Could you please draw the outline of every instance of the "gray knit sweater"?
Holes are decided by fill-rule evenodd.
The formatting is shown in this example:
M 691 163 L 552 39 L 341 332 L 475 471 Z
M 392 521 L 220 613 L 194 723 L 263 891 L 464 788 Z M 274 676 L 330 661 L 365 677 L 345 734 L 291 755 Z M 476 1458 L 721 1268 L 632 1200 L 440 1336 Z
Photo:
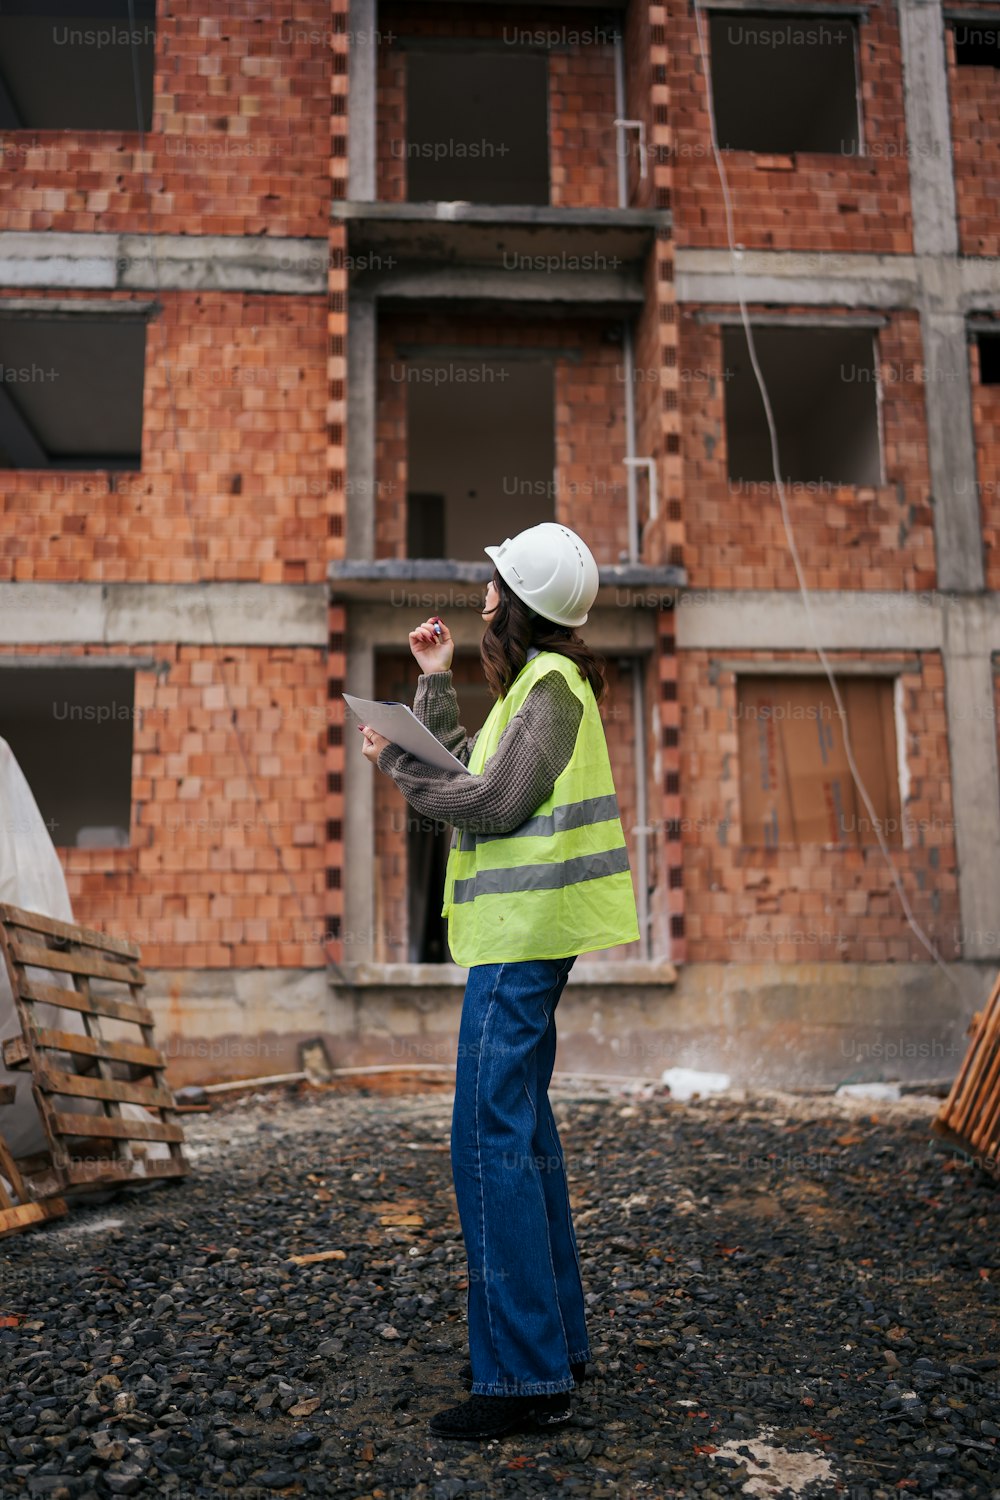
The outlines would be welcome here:
M 431 766 L 390 743 L 378 756 L 378 768 L 390 776 L 408 803 L 420 814 L 477 834 L 505 834 L 520 826 L 545 801 L 572 755 L 584 708 L 560 672 L 552 670 L 534 684 L 521 707 L 503 730 L 495 753 L 479 775 L 465 775 Z M 459 707 L 450 671 L 420 675 L 412 711 L 444 746 L 466 765 L 478 735 L 469 738 L 459 720 Z

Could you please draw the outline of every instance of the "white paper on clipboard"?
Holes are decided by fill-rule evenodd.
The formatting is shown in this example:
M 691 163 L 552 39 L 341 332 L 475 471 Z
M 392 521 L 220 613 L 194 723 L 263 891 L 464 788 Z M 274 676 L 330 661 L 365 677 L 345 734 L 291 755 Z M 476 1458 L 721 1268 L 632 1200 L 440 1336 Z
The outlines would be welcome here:
M 361 722 L 417 758 L 442 770 L 468 772 L 467 767 L 447 750 L 413 713 L 407 705 L 392 701 L 367 700 L 343 693 L 345 701 Z

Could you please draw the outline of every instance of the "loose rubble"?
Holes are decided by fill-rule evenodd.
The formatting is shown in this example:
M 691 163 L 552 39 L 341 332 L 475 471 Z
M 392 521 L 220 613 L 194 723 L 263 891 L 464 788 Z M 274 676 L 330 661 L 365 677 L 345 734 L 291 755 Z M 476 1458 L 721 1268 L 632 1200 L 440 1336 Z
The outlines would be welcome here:
M 903 1495 L 1000 1498 L 1000 1200 L 996 1184 L 928 1136 L 937 1101 L 723 1095 L 679 1104 L 662 1093 L 628 1098 L 564 1090 L 553 1095 L 567 1155 L 595 1355 L 596 1377 L 576 1394 L 573 1424 L 555 1434 L 512 1437 L 480 1447 L 431 1439 L 427 1417 L 464 1395 L 456 1374 L 466 1354 L 464 1258 L 449 1174 L 447 1094 L 394 1098 L 327 1092 L 238 1103 L 186 1122 L 194 1171 L 183 1183 L 82 1208 L 54 1227 L 6 1242 L 0 1294 L 0 1495 L 75 1500 L 112 1496 L 305 1496 L 419 1500 L 570 1495 L 605 1497 L 837 1496 L 868 1500 Z

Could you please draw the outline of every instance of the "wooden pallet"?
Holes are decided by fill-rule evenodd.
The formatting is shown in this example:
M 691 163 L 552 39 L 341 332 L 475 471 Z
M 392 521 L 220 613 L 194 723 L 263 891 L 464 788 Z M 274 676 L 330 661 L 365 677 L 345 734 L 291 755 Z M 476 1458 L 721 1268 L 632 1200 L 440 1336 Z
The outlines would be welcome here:
M 983 1011 L 975 1013 L 968 1029 L 971 1040 L 961 1067 L 948 1096 L 931 1127 L 935 1134 L 973 1156 L 984 1170 L 1000 1179 L 1000 976 Z
M 0 1179 L 6 1179 L 11 1191 L 0 1180 L 0 1237 L 20 1232 L 32 1226 L 64 1215 L 68 1211 L 62 1198 L 52 1198 L 39 1202 L 33 1199 L 2 1135 L 0 1135 Z M 0 1105 L 13 1104 L 15 1090 L 12 1085 L 0 1086 Z
M 165 1060 L 153 1041 L 153 1016 L 143 1002 L 144 979 L 138 946 L 94 931 L 0 903 L 0 939 L 23 1034 L 2 1044 L 6 1067 L 30 1069 L 34 1095 L 49 1148 L 44 1156 L 20 1159 L 19 1172 L 36 1197 L 184 1175 L 190 1168 L 182 1152 L 183 1128 L 175 1119 L 173 1095 L 164 1082 Z M 40 1025 L 35 1006 L 45 1005 L 76 1013 L 82 1020 L 82 1032 Z M 136 1104 L 151 1112 L 151 1119 L 133 1120 L 123 1117 L 121 1105 Z M 145 1142 L 166 1142 L 170 1155 L 162 1160 L 147 1158 Z M 71 978 L 72 988 L 42 981 L 37 970 Z M 76 1099 L 98 1102 L 99 1112 L 86 1114 L 69 1106 Z M 105 1037 L 102 1021 L 126 1033 L 128 1039 Z

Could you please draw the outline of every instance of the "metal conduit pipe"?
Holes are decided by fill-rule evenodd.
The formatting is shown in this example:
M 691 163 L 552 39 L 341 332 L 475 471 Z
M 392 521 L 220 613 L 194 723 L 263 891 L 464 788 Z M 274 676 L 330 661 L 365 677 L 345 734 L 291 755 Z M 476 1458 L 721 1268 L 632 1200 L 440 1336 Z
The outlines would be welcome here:
M 648 839 L 651 831 L 648 825 L 648 774 L 645 749 L 645 702 L 642 659 L 637 657 L 631 662 L 634 760 L 636 795 L 634 832 L 636 857 L 637 909 L 640 938 L 640 958 L 651 958 Z M 626 459 L 636 459 L 636 429 L 633 328 L 626 318 L 622 324 L 625 402 Z M 633 461 L 625 464 L 629 550 L 629 562 L 640 562 L 636 466 Z M 623 42 L 622 31 L 616 27 L 614 48 L 616 118 L 621 119 L 627 115 Z M 620 128 L 616 137 L 618 152 L 617 172 L 619 207 L 626 208 L 628 192 L 627 155 L 623 149 L 624 133 Z

